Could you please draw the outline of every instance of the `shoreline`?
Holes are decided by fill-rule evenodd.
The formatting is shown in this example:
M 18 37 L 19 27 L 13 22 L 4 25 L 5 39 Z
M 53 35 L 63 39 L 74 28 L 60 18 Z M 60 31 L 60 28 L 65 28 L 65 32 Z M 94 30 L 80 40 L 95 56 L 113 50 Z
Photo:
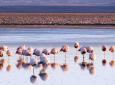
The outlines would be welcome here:
M 59 29 L 63 28 L 64 30 L 64 28 L 68 29 L 72 29 L 70 28 L 75 29 L 80 29 L 78 28 L 87 29 L 115 29 L 115 25 L 0 25 L 0 29 L 3 28 L 11 29 L 12 28 L 22 28 L 29 29 L 34 28 L 38 29 L 43 28 L 50 28 L 55 29 L 53 28 L 57 29 L 55 28 L 61 28 Z

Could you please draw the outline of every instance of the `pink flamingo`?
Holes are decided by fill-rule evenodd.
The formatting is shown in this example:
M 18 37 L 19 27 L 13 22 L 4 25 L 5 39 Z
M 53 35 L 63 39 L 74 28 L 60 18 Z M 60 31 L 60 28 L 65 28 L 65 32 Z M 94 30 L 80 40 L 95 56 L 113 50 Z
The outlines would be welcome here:
M 83 56 L 82 65 L 81 63 L 82 67 L 86 67 L 87 66 L 87 62 L 85 62 L 85 55 L 87 51 L 88 50 L 84 47 L 82 47 L 78 50 L 82 52 L 81 53 Z
M 77 62 L 79 58 L 79 56 L 77 54 L 78 49 L 80 48 L 80 45 L 77 41 L 74 45 L 74 49 L 75 47 L 77 49 L 76 54 L 76 56 L 74 58 L 74 62 Z
M 42 53 L 44 53 L 46 55 L 50 55 L 50 51 L 46 49 L 43 49 Z
M 94 52 L 94 48 L 90 46 L 89 46 L 87 47 L 86 48 L 88 53 L 93 53 Z
M 34 49 L 33 55 L 38 56 L 40 56 L 42 52 L 40 50 L 36 49 Z
M 113 59 L 110 61 L 110 65 L 113 67 L 115 67 L 115 59 L 114 58 L 115 46 L 111 46 L 109 50 L 113 55 Z
M 94 48 L 90 46 L 88 46 L 87 48 L 86 46 L 87 52 L 88 54 L 89 52 L 89 63 L 87 65 L 88 68 L 92 66 L 93 66 L 93 61 L 94 61 L 96 57 L 94 53 Z M 90 62 L 91 59 L 92 62 Z
M 23 58 L 22 57 L 23 50 L 26 50 L 26 46 L 24 44 L 23 46 L 19 46 L 16 50 L 16 55 L 17 53 L 19 55 L 19 59 Z
M 8 49 L 6 53 L 8 57 L 8 58 L 8 65 L 6 69 L 8 72 L 12 70 L 12 65 L 10 63 L 9 65 L 10 59 L 9 57 L 12 57 L 13 56 L 13 52 L 12 52 L 9 50 Z
M 3 52 L 4 51 L 0 50 L 0 57 L 3 57 Z
M 33 68 L 33 74 L 30 78 L 30 81 L 33 83 L 35 83 L 37 80 L 38 79 L 36 75 L 35 74 L 35 67 L 38 63 L 37 59 L 35 58 L 31 58 L 29 64 L 30 62 L 30 66 L 31 64 Z
M 37 64 L 42 65 L 43 68 L 47 68 L 50 62 L 47 56 L 47 54 L 46 56 L 43 52 L 40 56 L 40 62 Z
M 56 68 L 58 65 L 56 62 L 55 55 L 60 52 L 59 51 L 57 48 L 52 48 L 50 54 L 53 54 L 54 56 L 54 62 L 51 64 L 52 68 Z
M 94 63 L 95 59 L 96 61 L 96 57 L 95 53 L 90 53 L 89 56 L 89 63 L 87 65 L 88 69 L 92 67 L 93 67 Z M 91 59 L 91 63 L 90 61 Z
M 107 49 L 107 47 L 106 46 L 102 46 L 102 50 L 104 53 L 104 59 L 102 60 L 102 64 L 105 65 L 107 64 L 106 56 L 105 56 Z
M 30 78 L 31 83 L 35 83 L 38 79 L 36 75 L 33 73 L 33 74 Z
M 8 49 L 8 47 L 4 45 L 2 46 L 3 50 L 3 51 L 7 51 Z
M 65 63 L 61 66 L 63 71 L 67 71 L 68 70 L 68 66 L 66 62 L 66 57 L 67 59 L 66 53 L 70 50 L 69 46 L 65 44 L 61 49 L 60 51 L 64 52 L 65 54 Z

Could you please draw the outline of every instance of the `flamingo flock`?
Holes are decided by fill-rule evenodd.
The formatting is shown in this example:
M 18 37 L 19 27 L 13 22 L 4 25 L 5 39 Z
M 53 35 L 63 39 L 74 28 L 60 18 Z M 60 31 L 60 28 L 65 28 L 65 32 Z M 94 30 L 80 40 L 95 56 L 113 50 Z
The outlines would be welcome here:
M 0 46 L 0 69 L 1 71 L 6 64 L 6 71 L 11 71 L 12 69 L 13 68 L 11 63 L 10 62 L 11 59 L 14 55 L 15 53 L 17 56 L 17 62 L 16 66 L 18 69 L 25 68 L 23 69 L 28 69 L 32 70 L 32 77 L 31 75 L 30 80 L 33 84 L 34 83 L 36 82 L 38 78 L 35 73 L 35 69 L 37 68 L 41 68 L 40 69 L 39 75 L 42 80 L 47 80 L 48 77 L 47 68 L 52 67 L 50 68 L 57 69 L 55 68 L 60 67 L 64 72 L 67 71 L 68 71 L 69 67 L 67 60 L 68 58 L 67 54 L 70 50 L 70 49 L 69 45 L 66 44 L 59 48 L 53 48 L 50 50 L 46 49 L 40 50 L 36 48 L 29 47 L 25 45 L 19 46 L 16 50 L 14 54 L 9 47 L 4 45 L 2 46 Z M 96 73 L 96 70 L 94 65 L 96 58 L 96 54 L 93 47 L 89 46 L 81 46 L 80 43 L 76 42 L 73 46 L 75 48 L 76 52 L 74 59 L 73 59 L 75 63 L 79 63 L 79 65 L 83 70 L 87 68 L 89 71 L 89 73 L 94 74 Z M 106 48 L 108 47 L 104 45 L 102 47 L 102 51 L 104 54 L 102 61 L 102 65 L 107 65 L 107 59 L 106 55 L 108 50 L 112 55 L 111 59 L 109 63 L 109 64 L 111 67 L 115 67 L 115 58 L 114 54 L 115 50 L 115 46 L 111 46 L 110 48 Z M 58 58 L 57 54 L 61 53 L 59 54 L 63 53 L 64 55 L 63 61 L 64 60 L 63 64 L 61 64 L 57 63 L 56 58 Z M 53 58 L 53 60 L 52 62 L 50 58 L 52 54 Z M 77 62 L 81 59 L 79 58 L 82 58 L 82 60 L 81 62 Z M 7 57 L 7 59 L 3 58 L 6 57 Z M 79 56 L 83 55 L 82 56 L 82 57 Z M 82 55 L 79 55 L 80 54 Z M 88 55 L 90 56 L 87 56 Z

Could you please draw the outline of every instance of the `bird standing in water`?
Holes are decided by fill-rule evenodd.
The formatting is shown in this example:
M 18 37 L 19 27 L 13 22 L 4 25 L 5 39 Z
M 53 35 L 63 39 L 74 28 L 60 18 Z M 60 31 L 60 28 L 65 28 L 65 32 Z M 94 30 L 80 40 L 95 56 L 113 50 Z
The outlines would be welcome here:
M 53 54 L 54 56 L 54 61 L 51 65 L 52 68 L 56 68 L 58 65 L 56 62 L 56 58 L 55 60 L 56 56 L 55 55 L 60 52 L 59 51 L 57 48 L 52 48 L 50 54 Z
M 13 56 L 13 52 L 12 52 L 9 50 L 7 50 L 6 53 L 8 57 L 8 65 L 6 69 L 7 71 L 11 71 L 12 70 L 12 66 L 13 65 L 9 64 L 10 60 L 10 56 L 11 58 Z
M 69 52 L 70 49 L 68 45 L 64 44 L 66 45 L 62 46 L 61 50 L 59 50 L 65 53 L 65 61 L 63 65 L 61 66 L 63 71 L 67 71 L 68 69 L 68 64 L 66 62 L 66 57 L 67 59 L 66 53 Z
M 76 56 L 74 58 L 74 62 L 78 62 L 79 58 L 79 55 L 77 54 L 79 47 L 80 49 L 80 45 L 77 41 L 74 45 L 74 47 L 76 50 Z
M 102 50 L 104 53 L 104 59 L 102 60 L 102 64 L 105 65 L 107 64 L 106 55 L 107 47 L 106 46 L 102 46 Z
M 115 50 L 115 46 L 111 46 L 109 50 L 113 55 L 112 59 L 109 64 L 111 65 L 109 66 L 115 67 L 115 58 L 114 54 Z

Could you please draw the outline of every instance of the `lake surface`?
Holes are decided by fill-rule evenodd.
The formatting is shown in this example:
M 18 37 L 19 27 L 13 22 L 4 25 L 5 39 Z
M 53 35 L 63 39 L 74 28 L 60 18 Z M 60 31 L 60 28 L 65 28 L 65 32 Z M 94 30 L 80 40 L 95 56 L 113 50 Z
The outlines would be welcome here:
M 47 70 L 48 77 L 45 81 L 41 79 L 38 75 L 40 71 L 40 68 L 36 68 L 35 70 L 35 74 L 38 78 L 37 82 L 33 84 L 38 85 L 77 85 L 75 84 L 81 85 L 85 85 L 83 84 L 90 85 L 114 85 L 115 83 L 115 68 L 113 68 L 108 64 L 105 66 L 103 66 L 101 62 L 104 56 L 102 51 L 101 50 L 101 46 L 104 45 L 102 44 L 107 45 L 108 50 L 111 45 L 115 45 L 115 29 L 111 29 L 106 27 L 102 29 L 90 29 L 96 27 L 85 28 L 87 29 L 82 29 L 79 27 L 76 29 L 71 27 L 70 29 L 64 28 L 55 28 L 57 29 L 51 28 L 40 28 L 38 29 L 34 28 L 30 29 L 24 28 L 9 28 L 11 29 L 5 28 L 0 28 L 0 45 L 2 45 L 4 44 L 9 46 L 11 51 L 12 50 L 15 53 L 16 48 L 20 45 L 26 44 L 24 45 L 30 46 L 34 48 L 37 48 L 41 50 L 44 48 L 50 49 L 54 47 L 59 48 L 65 44 L 65 43 L 69 45 L 70 46 L 70 50 L 67 54 L 67 63 L 69 67 L 68 71 L 65 72 L 59 67 L 55 69 L 52 69 L 50 66 Z M 13 67 L 12 71 L 8 72 L 6 71 L 6 67 L 2 68 L 4 69 L 0 71 L 0 77 L 1 75 L 0 84 L 3 85 L 32 85 L 32 83 L 30 81 L 30 76 L 32 75 L 32 71 L 30 70 L 20 69 L 20 70 L 16 68 L 15 64 L 16 64 L 17 55 L 15 55 L 11 58 L 10 59 L 10 63 Z M 94 61 L 94 66 L 96 71 L 95 74 L 90 74 L 88 69 L 84 69 L 84 70 L 80 68 L 79 63 L 80 63 L 82 59 L 82 56 L 79 51 L 78 54 L 80 57 L 80 59 L 78 63 L 76 63 L 74 62 L 74 58 L 76 54 L 76 50 L 73 46 L 75 42 L 80 42 L 81 46 L 93 46 L 97 57 L 95 63 Z M 64 62 L 64 53 L 62 52 L 56 55 L 56 62 L 60 64 L 63 64 Z M 107 50 L 106 57 L 108 61 L 109 62 L 112 58 L 112 54 L 108 51 Z M 50 62 L 53 62 L 53 55 L 51 55 L 49 56 Z M 86 54 L 86 61 L 88 61 L 88 54 Z M 7 59 L 7 56 L 4 57 Z
M 6 12 L 10 12 L 11 14 L 11 12 L 16 13 L 115 13 L 115 6 L 0 6 L 0 12 L 4 12 L 2 13 Z

